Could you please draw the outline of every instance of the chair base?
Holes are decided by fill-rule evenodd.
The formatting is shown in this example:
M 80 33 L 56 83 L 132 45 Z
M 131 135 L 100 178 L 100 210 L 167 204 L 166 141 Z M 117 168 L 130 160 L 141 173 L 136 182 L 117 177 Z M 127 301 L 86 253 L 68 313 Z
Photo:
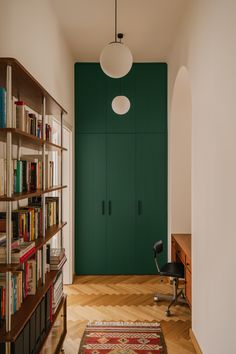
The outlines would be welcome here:
M 178 285 L 178 279 L 174 278 L 173 281 L 173 295 L 167 295 L 159 294 L 155 294 L 154 299 L 155 302 L 162 301 L 170 301 L 170 303 L 165 313 L 167 317 L 171 316 L 170 308 L 174 305 L 174 306 L 178 304 L 178 303 L 182 304 L 186 304 L 187 303 L 185 299 L 184 293 L 184 289 L 182 289 L 178 292 L 177 293 Z M 178 298 L 181 296 L 182 296 L 182 298 Z

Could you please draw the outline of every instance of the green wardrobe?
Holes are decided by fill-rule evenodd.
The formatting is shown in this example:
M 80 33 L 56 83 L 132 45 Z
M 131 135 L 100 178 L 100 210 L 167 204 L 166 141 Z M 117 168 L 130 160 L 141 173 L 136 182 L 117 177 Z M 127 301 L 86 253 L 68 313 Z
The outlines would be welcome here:
M 166 262 L 167 246 L 167 65 L 162 63 L 134 64 L 130 73 L 122 79 L 110 79 L 102 71 L 98 63 L 76 63 L 75 68 L 75 108 L 76 116 L 75 155 L 76 166 L 75 181 L 76 192 L 75 201 L 76 205 L 75 210 L 75 264 L 76 274 L 151 274 L 155 272 L 152 249 L 153 243 L 158 239 L 163 239 L 165 250 L 162 256 L 162 262 Z M 128 113 L 123 116 L 116 115 L 112 110 L 111 105 L 112 99 L 118 95 L 125 95 L 130 99 L 131 107 Z

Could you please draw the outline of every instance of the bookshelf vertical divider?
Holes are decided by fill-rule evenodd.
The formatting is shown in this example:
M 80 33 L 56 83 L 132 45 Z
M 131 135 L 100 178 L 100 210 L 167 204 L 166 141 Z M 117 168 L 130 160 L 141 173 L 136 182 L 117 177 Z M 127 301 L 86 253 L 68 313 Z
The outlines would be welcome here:
M 61 177 L 61 185 L 63 185 L 63 151 L 61 151 L 61 164 L 60 168 L 61 174 L 60 179 Z M 61 146 L 63 146 L 63 111 L 61 111 L 61 142 Z M 63 189 L 61 189 L 61 204 L 60 217 L 62 223 L 63 213 Z M 60 243 L 61 248 L 63 248 L 64 244 L 63 243 L 63 229 L 61 229 L 60 236 L 61 236 Z
M 12 67 L 9 65 L 7 65 L 6 76 L 6 110 L 7 108 L 6 115 L 7 127 L 12 128 L 12 101 L 11 103 L 12 97 Z M 12 185 L 11 181 L 12 175 L 12 167 L 11 169 L 12 161 L 12 133 L 8 131 L 7 136 L 6 162 L 7 166 L 7 197 L 12 197 Z M 12 202 L 6 202 L 6 232 L 7 230 L 6 241 L 7 265 L 11 264 L 11 244 L 12 226 L 11 222 L 12 216 Z M 11 296 L 12 298 L 11 291 L 11 273 L 10 271 L 6 273 L 6 332 L 10 332 L 11 328 Z M 11 350 L 10 343 L 6 341 L 6 354 L 10 354 Z
M 45 126 L 46 106 L 46 99 L 43 95 L 42 102 L 42 134 L 43 140 L 45 137 Z M 45 237 L 45 213 L 46 215 L 45 206 L 45 194 L 43 194 L 41 198 L 42 198 L 42 203 L 43 225 L 42 229 L 43 229 L 42 235 L 44 239 Z M 45 283 L 45 272 L 46 274 L 44 267 L 45 263 L 44 260 L 46 257 L 46 246 L 44 243 L 42 254 L 42 259 L 43 257 L 42 264 L 43 265 L 42 272 L 42 280 L 43 286 Z M 45 163 L 45 144 L 43 144 L 42 148 L 42 152 L 43 170 L 43 190 L 45 190 L 45 167 L 44 169 Z

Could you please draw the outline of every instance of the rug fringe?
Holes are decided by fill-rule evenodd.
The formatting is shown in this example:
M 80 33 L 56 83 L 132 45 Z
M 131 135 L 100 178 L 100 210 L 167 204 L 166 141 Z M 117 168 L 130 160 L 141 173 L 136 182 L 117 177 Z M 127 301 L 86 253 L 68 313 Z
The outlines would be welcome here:
M 126 326 L 141 327 L 145 326 L 152 327 L 160 327 L 160 323 L 156 322 L 122 322 L 124 321 L 116 322 L 98 321 L 92 321 L 88 323 L 87 326 Z

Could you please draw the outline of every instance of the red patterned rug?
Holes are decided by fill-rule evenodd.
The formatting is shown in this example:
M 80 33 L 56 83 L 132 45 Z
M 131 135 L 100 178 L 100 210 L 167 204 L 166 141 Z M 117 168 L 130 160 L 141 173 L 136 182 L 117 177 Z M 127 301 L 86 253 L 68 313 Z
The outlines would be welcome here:
M 165 354 L 167 353 L 165 344 L 160 325 L 159 323 L 147 322 L 97 322 L 88 324 L 86 328 L 80 345 L 79 354 L 153 354 Z

